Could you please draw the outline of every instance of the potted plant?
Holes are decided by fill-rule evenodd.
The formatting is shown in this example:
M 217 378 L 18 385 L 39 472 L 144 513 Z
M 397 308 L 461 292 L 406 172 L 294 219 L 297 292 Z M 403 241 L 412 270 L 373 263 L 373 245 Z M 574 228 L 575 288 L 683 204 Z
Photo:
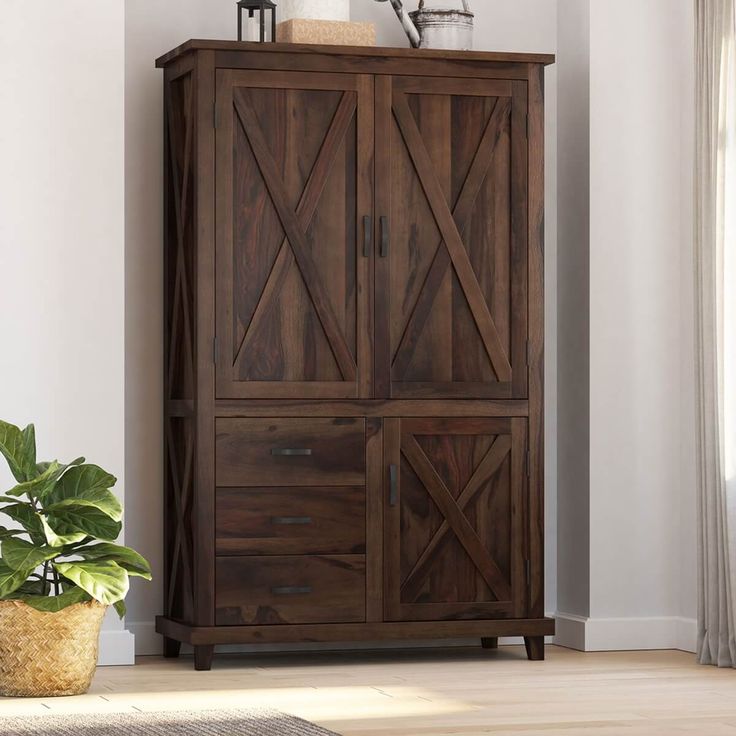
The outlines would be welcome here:
M 81 694 L 87 691 L 96 667 L 100 627 L 107 608 L 113 605 L 122 619 L 131 575 L 151 580 L 150 566 L 144 558 L 132 550 L 114 543 L 121 531 L 123 507 L 111 490 L 117 478 L 81 457 L 68 464 L 37 462 L 34 425 L 22 429 L 0 420 L 0 449 L 17 484 L 0 497 L 0 512 L 11 520 L 7 527 L 0 526 L 0 696 L 49 696 Z

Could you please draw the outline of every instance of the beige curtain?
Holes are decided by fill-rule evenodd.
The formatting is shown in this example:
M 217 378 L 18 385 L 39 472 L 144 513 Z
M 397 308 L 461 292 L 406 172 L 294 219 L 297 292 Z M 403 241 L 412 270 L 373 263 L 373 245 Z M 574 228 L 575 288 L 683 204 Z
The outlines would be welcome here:
M 699 433 L 698 451 L 699 471 L 698 505 L 699 519 L 699 661 L 728 668 L 736 666 L 736 24 L 736 0 L 695 0 L 696 22 L 696 100 L 697 122 L 696 177 L 696 237 Z

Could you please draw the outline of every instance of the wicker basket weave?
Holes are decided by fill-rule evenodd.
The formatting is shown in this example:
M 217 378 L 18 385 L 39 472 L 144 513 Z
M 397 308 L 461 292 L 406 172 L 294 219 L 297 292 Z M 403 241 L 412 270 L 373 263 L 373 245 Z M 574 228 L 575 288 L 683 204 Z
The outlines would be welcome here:
M 107 607 L 95 601 L 71 606 L 57 613 L 40 612 L 19 601 L 0 601 L 0 696 L 31 697 L 63 696 L 83 694 L 88 690 L 97 665 L 99 633 Z

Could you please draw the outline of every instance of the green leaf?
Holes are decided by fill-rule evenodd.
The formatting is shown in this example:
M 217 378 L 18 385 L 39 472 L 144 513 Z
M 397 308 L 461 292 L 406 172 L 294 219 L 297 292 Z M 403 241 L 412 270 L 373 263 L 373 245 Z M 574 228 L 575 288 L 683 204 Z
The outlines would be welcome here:
M 53 521 L 55 528 L 52 528 L 45 517 L 39 516 L 43 530 L 45 541 L 52 547 L 60 548 L 64 546 L 81 542 L 87 537 L 87 533 L 76 530 L 70 529 L 66 523 L 57 523 Z
M 119 616 L 120 619 L 123 619 L 125 617 L 127 610 L 124 600 L 121 600 L 113 604 L 114 607 Z
M 34 544 L 43 545 L 47 542 L 41 517 L 36 512 L 30 504 L 20 502 L 2 508 L 1 512 L 21 524 L 23 528 L 29 535 Z
M 152 579 L 150 564 L 139 554 L 133 550 L 123 546 L 107 543 L 102 543 L 94 546 L 76 549 L 74 553 L 86 560 L 111 561 L 126 569 L 130 575 L 140 577 L 148 580 Z
M 104 562 L 91 561 L 87 562 L 54 563 L 54 567 L 59 574 L 71 581 L 87 592 L 96 600 L 106 605 L 112 605 L 124 599 L 129 589 L 129 579 L 127 571 L 115 563 L 106 561 Z
M 48 525 L 60 536 L 70 536 L 76 533 L 83 533 L 88 536 L 105 541 L 115 541 L 123 528 L 121 522 L 112 520 L 108 515 L 93 507 L 79 507 L 72 510 L 62 510 L 49 515 L 47 519 Z
M 7 492 L 8 496 L 19 497 L 25 495 L 34 498 L 39 496 L 53 487 L 66 468 L 57 461 L 51 461 L 39 476 L 19 484 Z
M 109 490 L 116 484 L 117 480 L 114 476 L 108 473 L 98 466 L 89 464 L 72 467 L 61 479 L 47 500 L 47 504 L 54 504 L 68 499 L 81 498 L 94 498 L 97 492 Z
M 26 596 L 40 596 L 44 595 L 44 583 L 40 580 L 28 580 L 10 596 L 10 599 L 20 599 Z
M 100 511 L 114 521 L 121 521 L 123 514 L 123 510 L 120 502 L 111 491 L 104 489 L 95 489 L 97 490 L 85 492 L 84 496 L 68 498 L 50 505 L 45 509 L 48 513 L 53 514 L 62 511 L 73 513 L 78 512 L 83 508 L 94 508 Z
M 30 480 L 36 476 L 36 455 L 35 430 L 32 424 L 22 430 L 18 427 L 0 420 L 0 453 L 4 456 L 15 479 L 20 483 Z
M 12 569 L 17 571 L 30 569 L 33 570 L 44 562 L 57 556 L 58 550 L 45 546 L 39 547 L 29 542 L 18 539 L 11 538 L 2 541 L 2 560 Z
M 5 598 L 19 589 L 27 580 L 34 568 L 23 570 L 14 570 L 0 560 L 0 597 Z
M 0 541 L 18 536 L 18 535 L 23 533 L 22 530 L 14 529 L 9 529 L 0 526 Z
M 39 611 L 46 612 L 55 613 L 72 605 L 90 600 L 91 596 L 85 591 L 78 587 L 72 587 L 58 596 L 31 596 L 23 597 L 22 600 L 28 605 Z

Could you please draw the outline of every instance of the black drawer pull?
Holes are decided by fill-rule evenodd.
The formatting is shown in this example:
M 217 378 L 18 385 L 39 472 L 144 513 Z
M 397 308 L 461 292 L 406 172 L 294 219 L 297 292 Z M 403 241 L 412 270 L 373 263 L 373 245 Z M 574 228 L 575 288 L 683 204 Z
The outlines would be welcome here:
M 396 506 L 398 501 L 398 470 L 397 466 L 392 464 L 389 469 L 390 473 L 390 495 L 389 502 L 392 507 Z
M 373 232 L 372 217 L 368 215 L 363 217 L 363 230 L 364 228 L 363 236 L 364 240 L 363 251 L 364 258 L 369 258 L 371 252 L 373 236 Z
M 285 596 L 292 595 L 304 595 L 312 593 L 312 587 L 308 586 L 299 587 L 297 586 L 289 586 L 285 587 L 275 587 L 270 589 L 273 595 Z
M 389 256 L 390 239 L 389 222 L 388 217 L 384 216 L 380 217 L 381 229 L 381 245 L 380 254 L 381 258 L 385 258 Z
M 270 522 L 274 525 L 308 525 L 312 523 L 312 517 L 272 517 Z
M 271 456 L 285 456 L 289 457 L 302 456 L 312 456 L 312 449 L 271 449 Z

